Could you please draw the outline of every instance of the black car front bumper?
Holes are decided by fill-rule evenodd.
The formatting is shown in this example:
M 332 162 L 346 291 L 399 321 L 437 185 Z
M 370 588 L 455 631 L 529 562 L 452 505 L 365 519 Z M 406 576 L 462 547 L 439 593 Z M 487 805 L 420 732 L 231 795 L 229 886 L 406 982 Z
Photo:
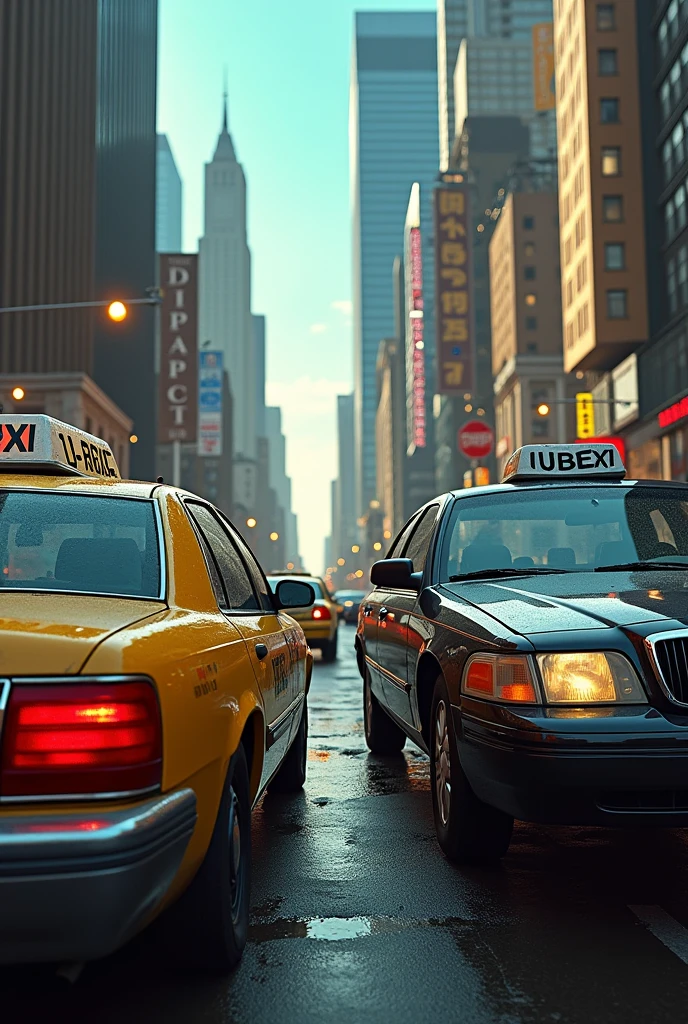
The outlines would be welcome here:
M 688 826 L 688 716 L 665 716 L 652 707 L 607 707 L 596 709 L 552 709 L 497 706 L 480 701 L 466 701 L 464 707 L 453 709 L 461 765 L 476 795 L 483 801 L 525 821 L 576 825 L 615 825 L 642 824 Z

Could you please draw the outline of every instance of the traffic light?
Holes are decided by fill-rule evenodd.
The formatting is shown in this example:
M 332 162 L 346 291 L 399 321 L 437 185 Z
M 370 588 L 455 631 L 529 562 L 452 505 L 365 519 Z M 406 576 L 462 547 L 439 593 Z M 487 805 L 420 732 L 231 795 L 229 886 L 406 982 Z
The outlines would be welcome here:
M 485 486 L 489 485 L 490 481 L 489 469 L 486 467 L 477 467 L 474 471 L 475 486 Z

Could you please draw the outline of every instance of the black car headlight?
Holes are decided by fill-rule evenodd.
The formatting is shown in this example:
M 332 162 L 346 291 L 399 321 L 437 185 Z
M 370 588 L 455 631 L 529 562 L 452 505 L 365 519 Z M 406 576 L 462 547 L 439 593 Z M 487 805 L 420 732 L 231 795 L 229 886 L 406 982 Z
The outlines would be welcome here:
M 647 698 L 641 683 L 630 661 L 622 655 L 614 652 L 573 652 L 535 655 L 540 677 L 529 655 L 475 655 L 467 661 L 462 678 L 461 691 L 466 695 L 499 702 L 554 705 L 584 705 L 624 703 L 635 704 L 647 704 Z

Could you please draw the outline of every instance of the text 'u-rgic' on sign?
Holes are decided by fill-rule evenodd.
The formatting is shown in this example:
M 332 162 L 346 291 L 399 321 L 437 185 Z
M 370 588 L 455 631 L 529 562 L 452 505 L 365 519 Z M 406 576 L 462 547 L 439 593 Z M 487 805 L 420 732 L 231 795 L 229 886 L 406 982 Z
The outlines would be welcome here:
M 158 443 L 182 442 L 191 444 L 197 440 L 198 394 L 198 256 L 193 254 L 165 254 L 160 257 L 160 280 L 163 291 L 163 299 L 161 308 L 159 393 L 158 400 Z

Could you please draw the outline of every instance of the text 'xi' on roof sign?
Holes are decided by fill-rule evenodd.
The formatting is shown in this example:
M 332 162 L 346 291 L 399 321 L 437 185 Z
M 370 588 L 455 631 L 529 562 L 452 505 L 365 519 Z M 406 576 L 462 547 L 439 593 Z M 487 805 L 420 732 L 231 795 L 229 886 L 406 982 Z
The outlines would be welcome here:
M 435 313 L 438 393 L 454 394 L 473 390 L 475 359 L 472 300 L 472 243 L 470 227 L 469 194 L 463 185 L 438 187 L 434 192 L 435 260 Z
M 172 442 L 193 443 L 197 438 L 198 392 L 198 259 L 196 254 L 162 254 L 160 258 L 160 281 L 163 292 L 160 329 L 160 362 L 158 408 L 158 442 L 163 444 Z

